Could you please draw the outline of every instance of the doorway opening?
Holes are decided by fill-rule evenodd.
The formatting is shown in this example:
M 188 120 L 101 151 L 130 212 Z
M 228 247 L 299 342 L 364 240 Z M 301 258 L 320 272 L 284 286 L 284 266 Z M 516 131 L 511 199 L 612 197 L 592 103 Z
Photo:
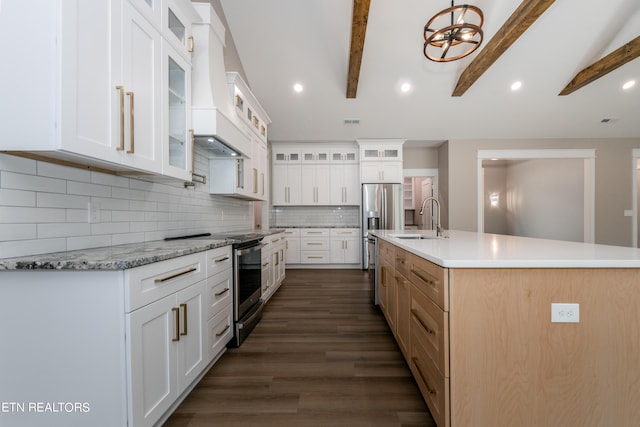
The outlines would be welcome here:
M 477 193 L 478 231 L 529 237 L 590 242 L 594 242 L 595 228 L 594 214 L 595 206 L 594 200 L 595 182 L 595 150 L 544 149 L 546 150 L 478 150 L 478 189 Z
M 434 217 L 434 212 L 432 208 L 433 202 L 425 204 L 423 215 L 419 215 L 421 204 L 426 197 L 437 197 L 438 179 L 438 169 L 403 169 L 404 181 L 403 185 L 404 203 L 404 219 L 405 229 L 415 229 L 428 230 L 435 229 L 437 218 Z

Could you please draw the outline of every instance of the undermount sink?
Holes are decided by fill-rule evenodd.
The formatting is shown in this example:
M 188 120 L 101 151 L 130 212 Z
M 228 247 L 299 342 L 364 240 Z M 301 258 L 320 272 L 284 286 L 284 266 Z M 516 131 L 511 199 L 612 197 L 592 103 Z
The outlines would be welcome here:
M 443 239 L 446 237 L 442 236 L 428 235 L 424 234 L 412 233 L 401 233 L 403 234 L 397 233 L 399 234 L 389 234 L 390 238 L 391 237 L 402 239 L 416 239 L 414 240 L 421 239 Z

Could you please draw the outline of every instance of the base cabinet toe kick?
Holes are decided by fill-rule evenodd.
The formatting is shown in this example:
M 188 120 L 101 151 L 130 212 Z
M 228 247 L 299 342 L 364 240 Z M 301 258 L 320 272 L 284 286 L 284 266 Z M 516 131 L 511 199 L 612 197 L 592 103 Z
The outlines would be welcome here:
M 386 240 L 379 239 L 380 307 L 394 335 L 424 399 L 438 426 L 536 426 L 635 425 L 640 417 L 640 371 L 636 367 L 640 356 L 640 321 L 636 310 L 640 305 L 640 269 L 633 268 L 444 268 Z M 580 305 L 580 317 L 577 323 L 555 323 L 551 317 L 551 303 L 574 303 Z

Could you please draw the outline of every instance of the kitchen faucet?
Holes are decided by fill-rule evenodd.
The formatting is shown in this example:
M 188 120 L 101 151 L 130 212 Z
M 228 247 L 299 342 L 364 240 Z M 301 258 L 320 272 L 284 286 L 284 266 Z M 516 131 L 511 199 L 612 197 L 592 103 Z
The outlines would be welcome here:
M 420 212 L 419 210 L 419 215 L 423 215 L 425 206 L 427 202 L 431 200 L 435 202 L 437 207 L 437 217 L 436 236 L 442 236 L 442 228 L 440 222 L 440 204 L 438 200 L 434 197 L 430 196 L 431 197 L 426 197 L 422 202 Z

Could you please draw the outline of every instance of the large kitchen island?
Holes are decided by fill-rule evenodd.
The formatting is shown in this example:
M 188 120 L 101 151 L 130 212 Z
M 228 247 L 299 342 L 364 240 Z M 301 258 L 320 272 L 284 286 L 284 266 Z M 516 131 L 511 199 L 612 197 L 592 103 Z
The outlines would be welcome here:
M 456 231 L 449 231 L 446 238 L 437 238 L 422 231 L 374 231 L 378 239 L 379 297 L 380 305 L 438 426 L 564 426 L 636 426 L 640 421 L 640 249 Z

